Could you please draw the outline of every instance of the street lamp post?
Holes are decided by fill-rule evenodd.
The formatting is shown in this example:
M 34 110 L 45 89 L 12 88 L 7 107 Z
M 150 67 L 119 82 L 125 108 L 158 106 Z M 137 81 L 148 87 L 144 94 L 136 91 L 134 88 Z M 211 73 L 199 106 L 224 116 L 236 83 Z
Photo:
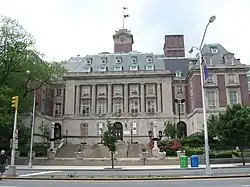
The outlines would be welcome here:
M 190 49 L 189 53 L 191 54 L 192 53 L 194 48 L 198 50 L 199 54 L 200 67 L 201 81 L 202 99 L 203 116 L 204 126 L 204 132 L 205 150 L 206 163 L 206 167 L 205 171 L 206 175 L 210 175 L 212 174 L 210 165 L 209 160 L 209 150 L 208 133 L 207 123 L 206 106 L 205 98 L 204 81 L 204 71 L 202 61 L 202 48 L 204 40 L 209 24 L 215 21 L 216 17 L 215 16 L 211 16 L 213 17 L 210 17 L 209 21 L 206 26 L 202 39 L 201 43 L 199 47 L 199 48 L 194 46 Z
M 30 136 L 30 145 L 29 160 L 28 167 L 31 168 L 32 168 L 32 161 L 33 153 L 32 155 L 33 151 L 33 144 L 34 134 L 33 136 L 34 132 L 35 120 L 36 102 L 36 92 L 35 87 L 34 85 L 33 98 L 33 102 L 32 117 L 31 133 Z M 30 74 L 30 70 L 27 70 L 26 73 L 29 74 Z
M 181 114 L 180 107 L 181 109 L 181 104 L 185 102 L 185 99 L 181 99 L 181 100 L 176 99 L 173 101 L 176 101 L 174 102 L 178 104 L 178 122 L 182 121 L 181 120 Z

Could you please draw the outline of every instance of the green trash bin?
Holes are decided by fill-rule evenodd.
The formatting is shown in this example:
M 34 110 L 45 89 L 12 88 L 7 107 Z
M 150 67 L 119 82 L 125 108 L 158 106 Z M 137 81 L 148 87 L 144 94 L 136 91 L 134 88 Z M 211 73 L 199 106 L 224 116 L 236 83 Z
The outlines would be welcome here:
M 180 159 L 180 168 L 188 168 L 188 157 L 186 156 L 181 156 Z

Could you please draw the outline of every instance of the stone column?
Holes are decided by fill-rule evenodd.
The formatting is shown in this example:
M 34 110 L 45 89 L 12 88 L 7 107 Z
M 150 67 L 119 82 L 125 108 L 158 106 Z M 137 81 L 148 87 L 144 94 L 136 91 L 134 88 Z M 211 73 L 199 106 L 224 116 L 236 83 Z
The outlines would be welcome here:
M 108 95 L 107 93 L 108 101 L 108 112 L 109 114 L 112 113 L 112 85 L 110 84 L 108 84 Z
M 74 110 L 75 96 L 75 81 L 73 80 L 70 80 L 66 81 L 66 86 L 65 101 L 65 114 L 68 115 L 72 115 L 74 114 Z
M 162 83 L 162 102 L 163 114 L 171 116 L 174 115 L 173 112 L 173 99 L 172 94 L 168 94 L 168 93 L 172 93 L 172 86 L 171 79 L 170 77 L 165 79 L 164 79 Z
M 75 114 L 79 114 L 80 108 L 80 87 L 78 84 L 76 87 L 75 103 Z
M 158 83 L 157 86 L 157 110 L 159 114 L 161 111 L 162 106 L 160 105 L 162 105 L 161 100 L 161 84 Z
M 92 91 L 91 90 L 92 94 L 92 98 L 91 105 L 92 103 L 91 109 L 91 113 L 94 113 L 92 114 L 96 113 L 96 85 L 92 85 L 91 87 Z
M 140 102 L 141 108 L 141 113 L 144 113 L 145 111 L 145 86 L 146 85 L 142 84 L 140 86 L 140 90 L 141 98 L 140 96 L 141 100 L 141 104 Z
M 124 113 L 128 113 L 128 84 L 124 84 Z

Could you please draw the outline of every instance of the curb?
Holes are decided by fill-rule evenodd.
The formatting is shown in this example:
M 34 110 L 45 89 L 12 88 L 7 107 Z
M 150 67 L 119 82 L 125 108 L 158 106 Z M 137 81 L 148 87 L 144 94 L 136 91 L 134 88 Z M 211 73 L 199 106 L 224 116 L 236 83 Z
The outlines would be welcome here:
M 146 180 L 148 181 L 153 180 L 189 180 L 210 179 L 222 179 L 241 178 L 250 178 L 250 174 L 248 175 L 236 175 L 218 176 L 190 176 L 172 177 L 153 177 L 127 178 L 85 178 L 34 178 L 16 177 L 5 177 L 2 179 L 13 180 L 23 180 L 36 181 L 40 180 L 47 181 L 62 181 L 60 180 L 69 181 L 128 181 L 137 180 L 141 181 Z
M 95 169 L 88 169 L 74 168 L 70 169 L 58 168 L 53 169 L 43 168 L 28 168 L 16 169 L 19 171 L 28 171 L 26 170 L 33 171 L 68 171 L 88 171 L 92 172 L 97 171 L 104 171 L 102 172 L 109 171 L 166 171 L 177 170 L 181 171 L 192 170 L 203 170 L 206 168 L 202 168 L 196 167 L 198 168 L 172 168 L 166 169 L 168 168 L 150 169 L 145 168 L 139 169 L 131 169 L 121 168 L 117 168 L 111 169 L 113 168 Z M 212 170 L 215 169 L 227 169 L 244 168 L 250 168 L 250 166 L 235 166 L 233 167 L 215 167 L 211 168 Z

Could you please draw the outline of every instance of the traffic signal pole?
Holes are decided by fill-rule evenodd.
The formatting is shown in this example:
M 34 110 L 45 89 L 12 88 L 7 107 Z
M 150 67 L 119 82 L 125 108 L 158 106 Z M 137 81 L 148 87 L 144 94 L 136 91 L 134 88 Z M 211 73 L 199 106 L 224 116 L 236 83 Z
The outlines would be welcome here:
M 16 141 L 17 135 L 17 120 L 18 104 L 18 96 L 14 96 L 16 97 L 12 97 L 12 107 L 15 108 L 14 120 L 13 131 L 12 143 L 11 156 L 11 164 L 9 169 L 12 176 L 16 176 L 16 172 L 15 159 L 16 146 L 17 140 Z

